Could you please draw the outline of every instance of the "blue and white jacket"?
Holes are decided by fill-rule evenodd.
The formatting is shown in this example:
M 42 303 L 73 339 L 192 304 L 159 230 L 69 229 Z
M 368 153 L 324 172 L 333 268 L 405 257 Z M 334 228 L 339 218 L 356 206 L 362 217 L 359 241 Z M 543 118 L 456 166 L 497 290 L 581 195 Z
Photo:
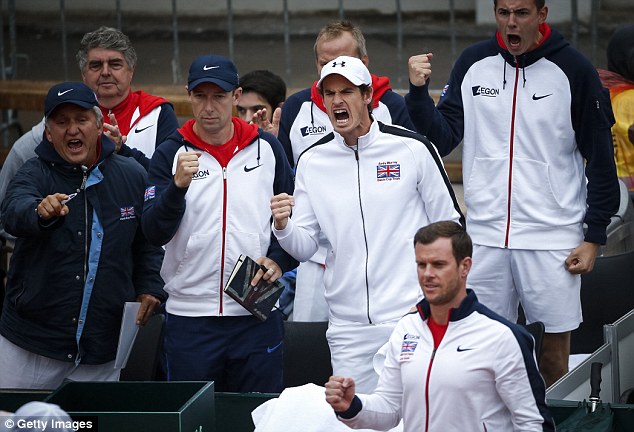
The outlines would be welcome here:
M 474 242 L 481 245 L 519 249 L 567 249 L 576 247 L 584 239 L 583 222 L 587 224 L 586 241 L 601 244 L 606 242 L 606 228 L 619 203 L 619 189 L 616 176 L 610 128 L 614 122 L 607 90 L 602 88 L 595 68 L 557 32 L 544 24 L 542 28 L 543 42 L 535 49 L 516 58 L 508 52 L 499 36 L 467 48 L 456 62 L 436 109 L 426 86 L 411 86 L 406 101 L 411 118 L 419 132 L 426 134 L 442 155 L 446 155 L 464 139 L 463 158 L 463 177 L 468 229 Z
M 545 402 L 545 384 L 537 368 L 534 355 L 534 341 L 525 329 L 502 318 L 478 302 L 474 292 L 469 290 L 459 307 L 451 310 L 447 330 L 438 347 L 434 348 L 434 337 L 427 323 L 431 313 L 429 303 L 423 299 L 417 306 L 417 311 L 407 315 L 399 321 L 388 343 L 385 362 L 375 391 L 372 395 L 358 394 L 347 412 L 339 413 L 339 419 L 353 429 L 366 428 L 387 430 L 396 426 L 402 417 L 404 432 L 451 431 L 555 431 L 554 422 Z
M 185 139 L 182 127 L 157 148 L 152 159 L 149 172 L 150 187 L 146 193 L 143 228 L 148 239 L 156 245 L 165 245 L 165 257 L 161 271 L 169 297 L 166 308 L 169 313 L 184 316 L 227 316 L 250 315 L 248 311 L 223 292 L 224 288 L 239 256 L 244 253 L 254 259 L 265 256 L 276 262 L 284 272 L 293 268 L 297 264 L 280 246 L 271 233 L 271 219 L 270 200 L 272 196 L 281 193 L 293 194 L 292 170 L 277 139 L 273 136 L 234 117 L 235 130 L 255 129 L 254 133 L 243 134 L 249 141 L 240 143 L 239 149 L 224 168 L 212 155 Z M 200 150 L 199 169 L 189 187 L 185 189 L 178 188 L 173 181 L 178 154 L 190 150 Z

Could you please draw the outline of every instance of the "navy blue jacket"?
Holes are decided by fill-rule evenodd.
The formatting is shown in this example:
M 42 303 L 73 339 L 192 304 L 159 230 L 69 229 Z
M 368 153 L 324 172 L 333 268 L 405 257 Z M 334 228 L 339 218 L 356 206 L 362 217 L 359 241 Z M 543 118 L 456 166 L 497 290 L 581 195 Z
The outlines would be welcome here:
M 115 359 L 124 301 L 135 301 L 138 295 L 148 293 L 164 301 L 163 282 L 159 273 L 164 250 L 148 243 L 142 233 L 140 225 L 147 175 L 142 166 L 132 159 L 114 154 L 114 144 L 103 135 L 100 161 L 88 171 L 65 162 L 46 139 L 36 148 L 37 157 L 26 162 L 9 185 L 2 207 L 2 218 L 6 231 L 17 237 L 9 269 L 4 307 L 0 322 L 0 333 L 11 342 L 33 353 L 64 361 L 80 361 L 85 364 L 101 364 Z M 42 197 L 56 193 L 76 193 L 77 197 L 67 203 L 70 211 L 66 216 L 47 221 L 40 220 L 35 210 Z

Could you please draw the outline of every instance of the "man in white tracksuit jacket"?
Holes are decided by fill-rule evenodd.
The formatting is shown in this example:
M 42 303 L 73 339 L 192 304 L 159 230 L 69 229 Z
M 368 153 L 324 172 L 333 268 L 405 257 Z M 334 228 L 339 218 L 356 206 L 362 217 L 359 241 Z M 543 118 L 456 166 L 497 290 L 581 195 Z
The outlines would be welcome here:
M 294 197 L 283 193 L 272 198 L 271 205 L 274 221 L 274 233 L 282 247 L 297 260 L 304 261 L 310 258 L 318 248 L 318 233 L 323 233 L 331 246 L 326 258 L 325 287 L 329 313 L 328 339 L 334 373 L 352 375 L 364 391 L 373 391 L 378 378 L 372 367 L 372 357 L 387 340 L 395 324 L 420 298 L 421 292 L 416 286 L 416 275 L 411 266 L 414 256 L 411 249 L 411 241 L 417 229 L 437 220 L 461 220 L 462 216 L 445 171 L 433 145 L 424 137 L 403 128 L 385 125 L 375 120 L 368 110 L 372 97 L 371 77 L 366 67 L 358 58 L 341 56 L 324 66 L 318 86 L 324 97 L 324 102 L 335 131 L 306 150 L 298 160 Z M 292 207 L 293 217 L 289 219 Z
M 535 363 L 533 339 L 525 329 L 504 319 L 479 303 L 474 292 L 466 288 L 466 279 L 471 267 L 472 243 L 464 228 L 452 222 L 442 221 L 420 229 L 414 239 L 419 282 L 425 297 L 411 313 L 401 319 L 390 339 L 383 368 L 377 389 L 373 394 L 355 394 L 355 382 L 349 378 L 334 375 L 326 385 L 326 399 L 336 412 L 339 419 L 350 427 L 386 430 L 396 426 L 402 417 L 404 432 L 455 431 L 554 431 L 554 423 L 545 401 L 545 386 Z

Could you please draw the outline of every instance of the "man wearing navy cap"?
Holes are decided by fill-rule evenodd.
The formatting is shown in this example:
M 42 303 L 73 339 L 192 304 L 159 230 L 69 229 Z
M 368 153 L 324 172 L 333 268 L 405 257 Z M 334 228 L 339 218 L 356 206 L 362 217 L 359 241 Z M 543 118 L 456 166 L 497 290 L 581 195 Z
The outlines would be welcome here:
M 166 254 L 161 271 L 168 294 L 165 347 L 168 380 L 215 381 L 215 391 L 244 392 L 280 392 L 282 388 L 282 313 L 275 309 L 263 323 L 222 291 L 240 254 L 248 255 L 269 270 L 265 273 L 257 272 L 254 285 L 262 278 L 273 282 L 296 264 L 271 235 L 269 200 L 275 194 L 293 192 L 292 171 L 280 144 L 274 136 L 231 115 L 241 93 L 237 68 L 228 58 L 206 54 L 196 59 L 190 66 L 187 88 L 194 116 L 155 150 L 149 170 L 150 186 L 146 192 L 143 228 L 149 240 L 157 245 L 164 245 Z
M 328 243 L 325 273 L 325 295 L 329 310 L 329 326 L 327 334 L 334 374 L 353 377 L 361 391 L 372 392 L 379 378 L 373 368 L 373 356 L 388 339 L 398 319 L 418 302 L 420 295 L 415 272 L 410 265 L 414 257 L 411 248 L 412 239 L 418 228 L 439 220 L 460 220 L 462 216 L 441 162 L 433 146 L 425 137 L 400 127 L 383 124 L 371 113 L 373 96 L 372 77 L 361 59 L 349 56 L 340 56 L 323 66 L 317 88 L 321 93 L 333 131 L 304 151 L 297 162 L 295 195 L 282 194 L 272 197 L 271 206 L 274 219 L 274 234 L 283 248 L 300 261 L 307 261 L 317 251 L 319 235 L 323 234 Z
M 45 100 L 45 135 L 36 150 L 37 157 L 26 162 L 11 181 L 2 204 L 2 220 L 7 232 L 17 237 L 9 269 L 6 297 L 0 323 L 0 388 L 57 388 L 64 380 L 87 381 L 117 380 L 120 372 L 114 366 L 124 302 L 137 300 L 141 304 L 136 320 L 143 325 L 165 298 L 159 271 L 163 250 L 145 241 L 140 225 L 147 175 L 143 167 L 130 158 L 115 154 L 115 144 L 102 132 L 103 117 L 94 92 L 82 82 L 67 82 L 52 86 Z

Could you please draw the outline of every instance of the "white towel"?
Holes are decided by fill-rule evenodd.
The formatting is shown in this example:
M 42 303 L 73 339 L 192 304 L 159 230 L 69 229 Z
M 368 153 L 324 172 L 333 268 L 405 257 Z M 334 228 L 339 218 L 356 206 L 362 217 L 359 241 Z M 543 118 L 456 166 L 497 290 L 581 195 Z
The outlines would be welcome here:
M 252 418 L 255 425 L 255 432 L 348 432 L 352 430 L 339 421 L 325 398 L 325 388 L 314 384 L 307 384 L 302 386 L 285 389 L 278 398 L 269 400 L 255 409 L 252 413 Z M 389 432 L 403 432 L 402 423 Z M 364 429 L 360 431 L 371 432 Z

